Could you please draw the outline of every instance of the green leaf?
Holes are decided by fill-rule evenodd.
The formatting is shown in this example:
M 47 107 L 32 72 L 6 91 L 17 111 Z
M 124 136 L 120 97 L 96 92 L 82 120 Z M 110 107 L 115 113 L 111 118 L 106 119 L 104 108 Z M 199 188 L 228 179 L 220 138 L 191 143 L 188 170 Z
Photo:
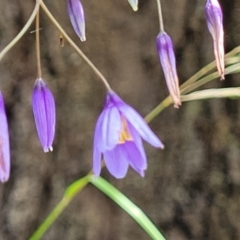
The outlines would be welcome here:
M 145 231 L 152 239 L 157 240 L 165 240 L 165 239 L 156 227 L 144 213 L 143 211 L 132 202 L 124 195 L 112 185 L 104 179 L 100 177 L 96 178 L 98 179 L 91 178 L 90 182 L 109 197 L 115 202 L 133 218 Z
M 235 87 L 233 88 L 225 88 L 213 89 L 209 89 L 197 91 L 194 92 L 186 95 L 182 95 L 181 98 L 181 100 L 186 102 L 187 101 L 203 100 L 207 99 L 226 98 L 235 99 L 240 98 L 240 89 L 239 87 Z
M 64 195 L 62 199 L 57 205 L 51 212 L 44 221 L 33 234 L 29 239 L 30 240 L 39 240 L 57 219 L 78 193 L 87 185 L 91 176 L 92 175 L 86 175 L 86 176 L 72 183 L 66 190 Z

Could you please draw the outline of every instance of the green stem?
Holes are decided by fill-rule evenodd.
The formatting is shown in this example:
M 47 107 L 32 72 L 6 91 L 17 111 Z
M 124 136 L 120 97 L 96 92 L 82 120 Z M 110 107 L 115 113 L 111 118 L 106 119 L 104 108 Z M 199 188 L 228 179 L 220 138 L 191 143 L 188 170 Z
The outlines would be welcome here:
M 36 240 L 41 239 L 41 238 L 44 234 L 50 227 L 61 214 L 69 204 L 71 201 L 71 200 L 65 197 L 57 204 L 57 205 L 53 210 L 48 216 L 43 223 L 34 233 L 29 239 L 30 240 Z
M 81 190 L 87 185 L 89 181 L 92 176 L 89 174 L 84 177 L 70 185 L 66 190 L 63 198 L 62 199 L 48 216 L 44 221 L 33 234 L 29 239 L 30 240 L 39 240 L 50 227 L 56 220 L 70 203 Z
M 145 117 L 146 122 L 149 123 L 161 112 L 166 108 L 171 105 L 172 101 L 171 97 L 169 96 L 167 97 L 155 108 L 147 115 Z
M 182 89 L 194 82 L 201 78 L 205 75 L 210 71 L 216 68 L 216 65 L 215 60 L 204 67 L 199 71 L 191 77 L 180 86 L 180 89 Z M 233 58 L 233 56 L 238 55 L 240 52 L 240 46 L 237 47 L 232 50 L 233 51 L 228 52 L 225 56 L 225 63 L 227 64 L 231 64 L 231 59 L 237 62 L 234 63 L 240 62 L 239 61 L 239 56 L 237 56 Z
M 214 61 L 209 64 L 203 68 L 195 74 L 180 86 L 180 90 L 181 94 L 185 94 L 190 92 L 212 80 L 218 77 L 218 73 L 216 72 L 215 72 L 204 77 L 208 72 L 214 69 L 216 65 Z M 225 73 L 226 74 L 236 73 L 240 71 L 239 56 L 235 56 L 240 53 L 240 46 L 238 46 L 231 51 L 225 55 L 225 63 L 231 65 L 227 67 L 226 66 Z M 172 99 L 168 96 L 148 114 L 145 118 L 145 119 L 148 123 L 150 122 L 165 109 L 172 104 Z
M 220 75 L 216 72 L 210 74 L 203 78 L 202 78 L 194 83 L 190 85 L 185 88 L 181 89 L 181 94 L 185 94 L 190 92 L 198 88 L 211 81 L 219 76 Z M 239 72 L 240 70 L 240 63 L 238 63 L 233 65 L 232 65 L 226 68 L 225 69 L 225 75 L 226 75 Z

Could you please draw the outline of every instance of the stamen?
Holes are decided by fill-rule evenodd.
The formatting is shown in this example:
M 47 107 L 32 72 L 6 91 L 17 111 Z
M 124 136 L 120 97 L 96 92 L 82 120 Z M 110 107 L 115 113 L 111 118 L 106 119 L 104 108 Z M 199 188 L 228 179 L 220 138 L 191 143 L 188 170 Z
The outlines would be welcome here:
M 123 116 L 122 119 L 122 129 L 120 135 L 120 137 L 118 143 L 121 144 L 125 143 L 127 141 L 131 141 L 133 140 L 131 134 L 129 132 L 127 125 L 126 119 Z

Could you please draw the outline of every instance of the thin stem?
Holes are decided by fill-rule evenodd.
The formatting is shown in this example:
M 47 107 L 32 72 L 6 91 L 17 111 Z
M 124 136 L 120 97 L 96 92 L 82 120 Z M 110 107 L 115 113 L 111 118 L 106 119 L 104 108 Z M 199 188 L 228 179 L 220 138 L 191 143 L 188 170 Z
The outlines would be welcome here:
M 14 39 L 1 51 L 0 56 L 0 60 L 4 57 L 7 52 L 17 43 L 26 32 L 34 20 L 39 9 L 40 2 L 37 2 L 35 5 L 34 9 L 30 17 L 22 29 Z
M 205 77 L 204 77 L 192 84 L 187 86 L 186 88 L 182 89 L 181 90 L 181 94 L 186 94 L 200 87 L 209 82 L 218 77 L 218 73 L 216 72 L 210 74 Z M 236 73 L 240 71 L 240 63 L 239 63 L 232 65 L 226 68 L 225 69 L 225 75 Z
M 49 228 L 56 220 L 70 203 L 72 199 L 71 199 L 64 197 L 63 198 L 55 207 L 49 215 L 48 215 L 43 224 L 40 225 L 40 226 L 33 234 L 29 239 L 30 240 L 38 240 L 42 238 L 42 237 Z
M 216 71 L 210 74 L 206 75 L 207 73 L 215 68 L 215 61 L 214 61 L 203 68 L 195 74 L 180 86 L 181 94 L 186 94 L 205 84 L 218 77 L 218 73 Z M 238 46 L 231 51 L 225 55 L 225 60 L 226 64 L 230 64 L 230 66 L 226 67 L 225 71 L 226 75 L 228 74 L 235 73 L 239 72 L 240 66 L 238 59 L 238 56 L 240 52 L 240 46 Z M 172 100 L 169 95 L 149 113 L 145 118 L 145 119 L 148 123 L 150 122 L 165 109 L 170 105 L 172 104 Z
M 180 86 L 180 88 L 181 90 L 185 88 L 193 83 L 204 76 L 205 75 L 210 71 L 216 68 L 216 62 L 214 61 L 204 67 L 191 77 Z M 238 55 L 240 52 L 240 45 L 229 52 L 225 55 L 225 63 L 227 64 L 231 64 L 229 63 L 230 59 L 233 60 L 233 56 L 239 57 L 235 55 Z M 239 62 L 238 59 L 236 62 Z M 235 63 L 235 61 L 233 62 Z
M 53 16 L 46 6 L 43 2 L 41 2 L 41 6 L 43 10 L 51 21 L 62 34 L 65 39 L 75 50 L 83 59 L 92 69 L 101 80 L 105 86 L 108 91 L 112 91 L 112 90 L 107 80 L 106 79 L 98 69 L 90 60 L 79 48 L 67 34 L 57 21 Z
M 149 123 L 161 112 L 165 109 L 172 104 L 172 100 L 170 96 L 167 97 L 156 107 L 147 115 L 144 117 L 146 118 L 144 118 L 147 123 Z
M 160 32 L 164 31 L 163 19 L 162 12 L 161 4 L 160 0 L 156 0 L 157 2 L 158 11 L 159 19 L 160 28 Z
M 41 69 L 41 62 L 40 58 L 41 60 L 40 53 L 40 34 L 39 25 L 39 21 L 40 9 L 37 13 L 36 18 L 36 50 L 37 64 L 37 68 L 38 76 L 36 77 L 41 78 L 42 74 Z

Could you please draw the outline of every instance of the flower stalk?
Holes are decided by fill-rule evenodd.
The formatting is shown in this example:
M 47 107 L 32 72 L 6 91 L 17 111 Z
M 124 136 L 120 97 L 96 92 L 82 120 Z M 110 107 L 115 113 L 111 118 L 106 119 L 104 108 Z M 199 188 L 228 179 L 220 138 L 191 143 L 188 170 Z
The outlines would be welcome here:
M 109 84 L 107 80 L 99 70 L 90 60 L 79 48 L 74 42 L 67 34 L 58 22 L 53 16 L 46 6 L 42 1 L 41 3 L 41 7 L 46 14 L 50 20 L 55 26 L 62 34 L 64 38 L 74 49 L 92 69 L 102 82 L 108 91 L 111 90 L 110 84 Z
M 40 48 L 40 30 L 39 26 L 40 26 L 39 22 L 40 8 L 36 15 L 36 49 L 37 65 L 37 74 L 38 78 L 41 78 L 42 74 L 41 69 L 41 63 Z
M 161 1 L 160 0 L 156 0 L 157 2 L 157 6 L 158 10 L 159 20 L 160 32 L 164 31 L 163 17 L 162 14 Z

